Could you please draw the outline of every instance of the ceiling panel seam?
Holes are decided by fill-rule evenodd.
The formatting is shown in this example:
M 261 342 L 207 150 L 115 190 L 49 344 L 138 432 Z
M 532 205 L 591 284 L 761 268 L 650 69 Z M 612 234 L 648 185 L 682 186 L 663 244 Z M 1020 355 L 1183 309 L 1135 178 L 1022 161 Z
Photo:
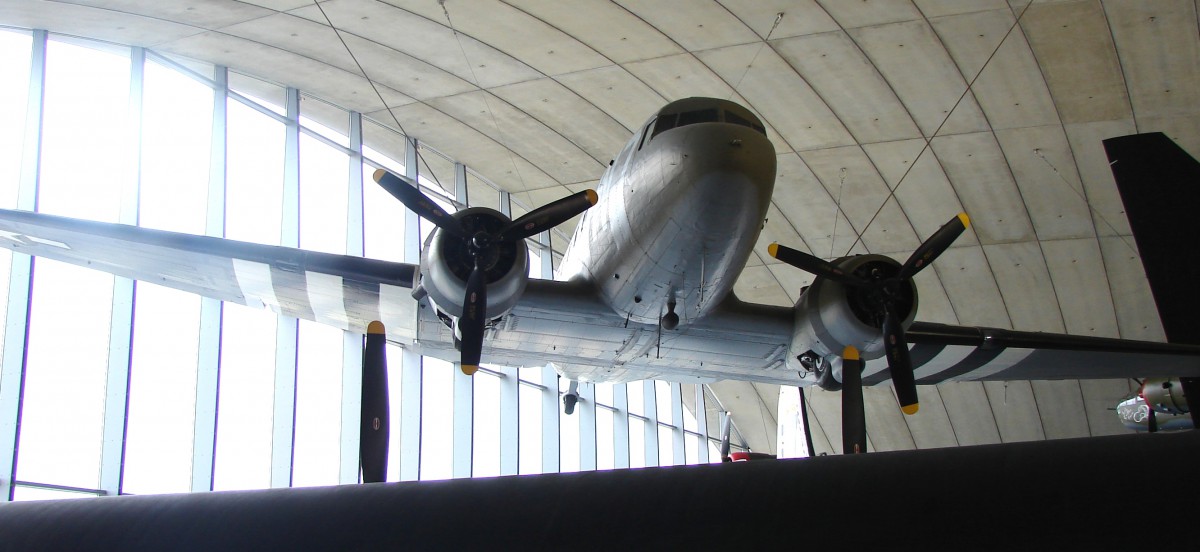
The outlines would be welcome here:
M 1038 394 L 1037 387 L 1033 385 L 1032 381 L 1029 382 L 1031 392 L 1034 398 L 1034 406 L 1037 411 L 1039 421 L 1042 427 L 1043 440 L 1050 440 L 1052 434 L 1047 431 L 1045 418 L 1041 412 L 1040 401 Z
M 1113 31 L 1108 12 L 1108 8 L 1102 0 L 1100 3 L 1105 25 L 1107 27 L 1116 55 L 1118 65 L 1121 71 L 1122 83 L 1125 89 L 1125 93 L 1129 106 L 1130 115 L 1134 125 L 1135 134 L 1141 133 L 1140 126 L 1138 122 L 1138 114 L 1134 107 L 1133 98 L 1133 92 L 1129 85 L 1129 80 L 1120 47 L 1117 43 L 1117 38 Z
M 1076 172 L 1079 178 L 1080 190 L 1076 191 L 1054 165 L 1049 162 L 1044 156 L 1040 156 L 1053 170 L 1063 184 L 1080 196 L 1088 208 L 1093 230 L 1100 256 L 1101 266 L 1108 266 L 1104 251 L 1099 242 L 1100 233 L 1096 223 L 1097 216 L 1103 218 L 1101 213 L 1093 207 L 1088 196 L 1087 187 L 1083 185 L 1083 172 L 1079 164 L 1074 145 L 1066 131 L 1065 124 L 1062 119 L 1057 102 L 1053 101 L 1054 94 L 1041 63 L 1036 62 L 1038 58 L 1037 53 L 1025 32 L 1025 28 L 1018 15 L 1014 13 L 1014 17 L 1018 17 L 1018 23 L 1019 31 L 1024 39 L 1035 62 L 1038 72 L 1047 91 L 1051 98 L 1051 106 L 1058 121 L 1058 125 L 1062 133 Z M 1115 318 L 1116 304 L 1114 285 L 1105 270 L 1103 275 L 1106 286 L 1109 290 Z M 1122 337 L 1122 331 L 1119 323 L 1116 323 L 1117 337 Z M 1014 8 L 1010 4 L 1010 12 Z M 1065 327 L 1065 315 L 1064 317 L 1064 329 Z M 1132 112 L 1132 101 L 1131 103 L 1131 114 Z M 1060 304 L 1060 315 L 1061 313 L 1061 302 Z
M 794 306 L 798 299 L 794 300 L 792 298 L 792 294 L 788 292 L 787 287 L 781 282 L 776 274 L 768 266 L 762 256 L 758 251 L 754 251 L 753 253 L 758 259 L 761 264 L 779 287 L 783 293 Z
M 563 139 L 588 157 L 593 159 L 601 166 L 603 166 L 603 162 L 593 156 L 573 141 L 554 128 L 546 124 L 536 117 L 495 95 L 490 89 L 481 87 L 477 79 L 473 76 L 477 82 L 470 82 L 476 89 L 508 105 L 521 114 L 536 122 L 544 128 L 549 130 Z M 558 179 L 552 176 L 541 167 L 496 138 L 491 138 L 487 133 L 463 120 L 453 116 L 446 112 L 431 105 L 426 100 L 416 100 L 420 103 L 443 114 L 453 120 L 458 122 L 466 127 L 471 128 L 483 135 L 487 137 L 510 153 L 510 155 L 515 155 L 547 176 L 550 180 L 561 183 Z M 579 97 L 576 93 L 560 83 L 545 73 L 525 63 L 502 49 L 495 46 L 485 41 L 479 39 L 467 33 L 457 29 L 452 25 L 447 28 L 456 35 L 465 36 L 482 44 L 506 56 L 510 59 L 527 67 L 544 78 L 549 78 L 567 90 Z M 401 7 L 392 5 L 393 9 L 401 10 L 420 18 L 425 19 L 429 22 L 446 27 L 439 22 Z M 498 135 L 504 134 L 495 121 L 493 110 L 488 105 L 489 114 Z M 471 93 L 474 91 L 469 91 L 463 93 L 440 97 L 436 99 L 451 98 L 462 95 Z M 380 46 L 399 52 L 409 57 L 414 57 L 399 50 L 380 44 Z M 472 67 L 469 59 L 466 59 L 465 51 L 462 50 L 460 42 L 460 51 L 463 51 L 464 59 L 468 67 Z M 362 37 L 354 33 L 347 33 L 352 35 L 374 43 L 379 44 L 373 40 Z M 596 51 L 589 46 L 576 39 L 577 42 L 591 50 Z M 593 106 L 595 105 L 580 96 L 580 100 Z M 520 170 L 513 162 L 514 168 L 520 178 Z M 597 107 L 597 110 L 612 118 L 607 113 Z M 384 108 L 391 113 L 391 107 L 385 105 Z M 508 83 L 502 86 L 512 85 L 517 83 Z M 563 32 L 556 28 L 555 28 L 556 31 Z M 567 36 L 571 36 L 565 33 L 562 33 Z M 338 33 L 342 32 L 339 28 Z M 521 81 L 525 83 L 530 81 Z M 524 182 L 523 178 L 520 179 Z M 498 86 L 492 88 L 498 88 Z
M 918 449 L 916 436 L 912 429 L 909 419 L 910 415 L 902 415 L 901 418 L 909 435 L 909 439 L 913 444 L 913 450 Z M 892 392 L 893 397 L 895 397 L 894 386 Z M 937 390 L 936 386 L 930 386 Z M 947 419 L 949 416 L 947 413 Z
M 1001 443 L 1005 441 L 999 425 L 997 416 L 990 396 L 987 392 L 985 384 L 981 381 L 969 382 L 978 386 L 988 404 L 988 412 L 990 413 L 993 425 L 996 431 L 996 435 Z
M 358 72 L 334 65 L 298 52 L 255 40 L 227 33 L 220 30 L 207 30 L 199 34 L 211 33 L 255 44 L 315 63 L 352 76 L 356 78 L 360 78 L 370 83 L 376 82 L 367 76 Z M 425 103 L 385 84 L 375 83 L 389 91 L 401 96 L 412 99 L 414 103 Z M 242 67 L 228 66 L 238 72 L 245 72 L 248 76 L 253 74 Z M 290 83 L 273 83 L 285 87 L 292 87 Z M 256 79 L 273 82 L 260 76 L 253 75 Z M 384 103 L 384 108 L 389 110 L 392 108 Z M 338 104 L 339 108 L 350 110 Z M 189 57 L 183 54 L 175 54 Z M 163 50 L 169 52 L 171 50 Z
M 622 8 L 627 10 L 632 16 L 637 18 L 653 28 L 654 28 L 664 35 L 667 39 L 671 41 L 682 49 L 686 54 L 692 58 L 699 64 L 704 67 L 712 73 L 716 78 L 730 87 L 732 95 L 736 95 L 744 102 L 746 107 L 756 112 L 761 112 L 755 108 L 754 108 L 753 104 L 749 99 L 744 97 L 740 95 L 736 89 L 723 77 L 719 73 L 715 71 L 701 60 L 696 54 L 696 52 L 690 51 L 685 48 L 677 41 L 674 38 L 658 29 L 635 13 L 622 6 Z M 777 134 L 780 140 L 790 149 L 792 154 L 795 155 L 802 165 L 812 174 L 816 177 L 816 174 L 807 163 L 799 154 L 795 147 L 781 134 Z M 837 203 L 830 194 L 830 200 L 836 204 L 839 212 L 849 223 L 850 219 L 849 216 L 843 211 L 841 205 Z M 795 230 L 796 228 L 795 223 L 794 225 L 783 209 L 779 209 L 781 213 L 790 226 Z M 797 231 L 797 235 L 803 239 L 803 236 Z M 745 25 L 739 17 L 738 21 Z M 817 252 L 810 249 L 815 255 Z M 757 36 L 757 32 L 753 34 Z M 792 72 L 795 72 L 794 67 Z M 823 190 L 826 187 L 822 186 Z M 827 195 L 829 190 L 826 190 Z M 678 54 L 671 54 L 674 55 L 680 55 Z M 787 65 L 791 68 L 790 64 Z M 723 9 L 727 9 L 722 6 Z M 753 29 L 749 29 L 753 32 Z M 775 55 L 778 55 L 777 51 Z M 856 236 L 858 235 L 856 230 Z M 750 44 L 749 42 L 745 44 Z M 772 48 L 773 52 L 775 50 Z M 653 87 L 650 88 L 653 89 Z
M 291 13 L 294 9 L 287 12 L 278 12 L 278 14 L 283 15 L 319 25 L 323 27 L 327 26 L 337 34 L 340 41 L 346 35 L 351 36 L 408 59 L 439 73 L 462 82 L 469 86 L 479 87 L 469 81 L 424 59 L 376 40 L 337 26 L 330 26 L 331 18 L 323 21 L 311 19 Z M 253 39 L 230 33 L 225 32 L 221 29 L 232 27 L 237 25 L 230 25 L 213 31 L 243 39 L 254 41 Z M 335 67 L 333 64 L 314 59 L 316 61 Z M 299 54 L 292 50 L 284 50 L 292 53 Z M 240 25 L 245 22 L 236 24 Z
M 632 133 L 636 129 L 629 129 L 609 113 L 561 82 L 558 77 L 576 74 L 599 69 L 610 66 L 618 67 L 626 74 L 649 89 L 654 90 L 645 81 L 641 79 L 604 53 L 596 49 L 562 29 L 545 20 L 530 13 L 506 0 L 498 0 L 502 3 L 541 22 L 549 27 L 574 39 L 578 42 L 609 62 L 608 66 L 599 67 L 567 72 L 547 77 L 562 86 L 584 102 L 593 107 L 616 123 Z
M 897 181 L 895 186 L 888 185 L 877 165 L 863 147 L 863 143 L 855 137 L 856 142 L 880 177 L 889 191 L 888 197 L 884 201 L 877 209 L 862 231 L 856 233 L 856 240 L 847 251 L 847 256 L 854 247 L 860 243 L 866 248 L 866 244 L 862 242 L 861 237 L 866 231 L 886 206 L 888 201 L 896 197 L 896 191 L 905 181 L 908 175 L 917 164 L 926 151 L 931 150 L 931 142 L 955 110 L 952 108 L 935 131 L 933 136 L 925 136 L 913 112 L 896 91 L 893 85 L 880 70 L 876 60 L 871 57 L 845 28 L 842 23 L 832 16 L 824 6 L 816 2 L 838 26 L 839 32 L 845 35 L 855 49 L 859 51 L 867 61 L 872 69 L 876 73 L 904 111 L 906 115 L 916 128 L 924 143 L 922 149 L 917 154 L 904 172 Z M 913 231 L 919 241 L 920 235 L 907 212 L 897 198 L 896 201 L 897 207 L 901 210 Z M 917 9 L 926 25 L 930 26 L 929 21 L 917 6 Z M 944 175 L 944 169 L 939 160 L 939 165 L 942 169 Z M 961 206 L 961 198 L 957 198 Z M 847 130 L 853 137 L 853 132 Z M 942 283 L 939 277 L 939 286 Z
M 817 88 L 813 86 L 807 78 L 793 65 L 782 55 L 776 50 L 774 46 L 768 42 L 767 44 L 775 55 L 779 57 L 787 66 L 812 92 L 837 119 L 843 128 L 851 137 L 854 141 L 855 145 L 865 158 L 875 174 L 889 191 L 888 197 L 885 199 L 883 204 L 879 208 L 880 211 L 886 206 L 887 202 L 895 197 L 895 189 L 891 186 L 887 184 L 887 180 L 883 175 L 874 159 L 869 155 L 863 147 L 863 143 L 850 127 L 843 121 L 842 117 L 834 107 L 828 102 Z M 913 221 L 897 198 L 895 203 L 905 218 L 914 234 L 920 241 L 920 237 L 916 227 L 912 222 Z M 873 61 L 868 58 L 866 58 L 873 69 L 883 82 L 887 83 L 888 88 L 895 96 L 895 91 L 878 70 Z M 856 230 L 856 236 L 861 242 L 861 237 L 867 230 L 870 226 L 870 222 L 860 230 Z M 856 42 L 846 34 L 844 28 L 840 32 L 846 35 L 852 44 L 861 51 Z M 903 176 L 896 186 L 897 188 L 903 181 Z M 870 253 L 870 249 L 863 243 L 864 248 Z M 914 163 L 910 164 L 910 168 L 916 164 L 914 159 Z M 847 221 L 850 222 L 850 218 L 846 216 Z M 841 29 L 841 23 L 837 22 L 837 23 Z M 841 204 L 837 206 L 841 211 Z M 851 251 L 855 245 L 851 244 Z M 925 146 L 928 147 L 928 141 Z M 911 113 L 909 115 L 911 121 Z M 914 119 L 914 125 L 916 124 Z M 897 100 L 899 101 L 898 95 Z
M 816 253 L 807 242 L 796 226 L 787 215 L 783 208 L 778 203 L 773 197 L 771 203 L 781 215 L 788 226 L 798 237 L 801 243 L 805 248 L 814 253 Z M 764 219 L 764 227 L 766 223 Z
M 184 37 L 173 37 L 165 42 L 171 42 L 194 36 L 211 31 L 216 31 L 221 27 L 215 28 L 209 28 L 192 24 L 145 14 L 126 11 L 104 6 L 77 4 L 69 2 L 63 2 L 75 6 L 117 14 L 130 17 L 141 18 L 196 29 L 198 33 Z M 243 23 L 271 16 L 269 15 L 264 15 L 260 17 L 255 17 L 241 21 L 235 24 Z M 151 48 L 157 45 L 156 44 L 146 44 L 141 46 Z M 55 33 L 67 36 L 74 36 L 64 33 Z M 85 38 L 89 40 L 97 40 L 86 37 L 76 37 L 79 38 Z
M 1096 436 L 1090 419 L 1089 410 L 1087 407 L 1087 398 L 1082 388 L 1082 382 L 1079 380 L 1074 380 L 1080 396 L 1081 404 L 1084 406 L 1083 411 L 1085 423 L 1087 424 L 1089 436 Z
M 1015 188 L 1024 209 L 1026 218 L 1030 221 L 1043 263 L 1047 268 L 1047 274 L 1051 281 L 1051 290 L 1054 295 L 1056 305 L 1061 323 L 1065 329 L 1066 320 L 1057 288 L 1053 284 L 1054 277 L 1050 272 L 1047 257 L 1027 202 L 1021 188 L 1017 183 L 1017 179 L 1012 170 L 1012 165 L 1008 158 L 1008 154 L 1001 145 L 992 124 L 988 113 L 981 108 L 980 112 L 985 121 L 993 141 L 1005 162 L 1005 168 L 1010 180 Z M 968 80 L 957 63 L 954 64 L 954 68 L 967 84 L 967 88 L 962 96 L 969 94 L 978 105 L 978 101 L 974 96 L 973 84 L 988 67 L 993 58 L 1020 22 L 1021 17 L 1032 3 L 1031 0 L 1016 18 L 1009 30 L 997 45 L 976 74 L 974 79 Z M 984 259 L 1000 297 L 1009 326 L 1012 327 L 1013 321 L 1008 299 L 1006 299 L 997 279 L 988 250 L 980 240 L 980 246 Z M 925 23 L 929 26 L 938 40 L 948 58 L 953 59 L 943 38 L 926 18 Z M 948 121 L 954 110 L 946 116 L 943 122 Z M 958 192 L 952 181 L 950 186 Z M 955 302 L 951 301 L 951 306 Z
M 944 398 L 942 397 L 939 389 L 937 393 L 938 399 L 942 406 L 942 410 L 946 415 L 947 422 L 950 426 L 951 430 L 951 434 L 955 440 L 955 446 L 962 446 L 955 427 L 954 422 L 949 410 L 947 409 Z M 934 388 L 937 389 L 936 385 Z

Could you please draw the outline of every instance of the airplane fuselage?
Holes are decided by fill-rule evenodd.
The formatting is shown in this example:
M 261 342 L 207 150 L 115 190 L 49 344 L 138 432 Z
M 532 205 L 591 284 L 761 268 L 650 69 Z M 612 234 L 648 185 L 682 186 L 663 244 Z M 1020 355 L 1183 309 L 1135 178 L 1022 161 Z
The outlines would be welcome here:
M 648 120 L 619 153 L 604 174 L 598 187 L 599 203 L 584 214 L 564 258 L 559 275 L 568 279 L 583 278 L 595 283 L 603 300 L 623 317 L 641 323 L 658 323 L 673 305 L 682 325 L 702 317 L 728 296 L 761 231 L 773 191 L 776 164 L 775 151 L 756 116 L 734 102 L 705 98 L 691 98 L 670 103 Z

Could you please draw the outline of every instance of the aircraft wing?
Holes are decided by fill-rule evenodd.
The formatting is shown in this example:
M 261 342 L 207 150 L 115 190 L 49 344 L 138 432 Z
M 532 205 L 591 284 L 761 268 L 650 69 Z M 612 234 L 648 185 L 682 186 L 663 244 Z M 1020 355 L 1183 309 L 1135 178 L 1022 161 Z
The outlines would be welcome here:
M 247 306 L 269 308 L 283 315 L 326 323 L 347 330 L 363 333 L 371 320 L 384 321 L 391 339 L 400 340 L 412 336 L 416 325 L 415 302 L 410 295 L 417 266 L 349 256 L 315 252 L 129 226 L 68 218 L 24 211 L 0 210 L 0 246 L 25 254 L 52 259 Z
M 917 384 L 934 384 L 946 381 L 1091 379 L 1180 376 L 1200 376 L 1200 346 L 1106 338 L 916 322 L 906 331 Z M 885 358 L 866 363 L 863 385 L 873 385 L 888 381 L 889 377 Z
M 76 219 L 22 211 L 0 210 L 0 246 L 25 254 L 62 261 L 234 303 L 269 308 L 281 314 L 364 334 L 370 320 L 383 320 L 390 341 L 415 352 L 449 360 L 458 359 L 452 331 L 425 300 L 417 301 L 410 295 L 418 268 L 414 265 Z M 811 383 L 816 379 L 787 369 L 784 356 L 792 333 L 792 308 L 743 303 L 732 297 L 707 317 L 673 331 L 627 321 L 602 302 L 587 283 L 532 280 L 514 310 L 485 329 L 484 362 L 517 366 L 540 366 L 552 361 L 567 376 L 588 381 L 628 381 L 653 377 L 693 382 L 733 379 L 792 385 Z M 960 380 L 1081 379 L 1157 376 L 1200 376 L 1200 347 L 958 326 L 915 322 L 907 333 L 918 384 Z M 867 362 L 864 385 L 887 382 L 886 359 Z
M 389 341 L 421 354 L 452 361 L 459 358 L 452 331 L 427 302 L 411 297 L 418 266 L 349 256 L 321 253 L 22 211 L 0 210 L 0 245 L 20 253 L 57 260 L 234 303 L 270 309 L 287 316 L 319 322 L 362 334 L 370 321 L 384 322 Z M 794 384 L 801 383 L 798 375 L 782 368 L 792 321 L 791 309 L 749 305 L 732 300 L 701 322 L 673 332 L 660 332 L 658 325 L 633 324 L 610 309 L 587 283 L 534 280 L 509 314 L 486 327 L 483 354 L 484 362 L 517 366 L 542 366 L 551 361 L 569 376 L 588 381 L 628 381 L 653 377 L 697 381 L 731 378 Z

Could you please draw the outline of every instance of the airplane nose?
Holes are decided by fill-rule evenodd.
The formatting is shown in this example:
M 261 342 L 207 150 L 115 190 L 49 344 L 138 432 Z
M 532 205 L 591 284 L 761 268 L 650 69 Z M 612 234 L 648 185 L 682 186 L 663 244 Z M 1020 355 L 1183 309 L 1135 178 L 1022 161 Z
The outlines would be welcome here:
M 765 136 L 754 134 L 747 136 L 737 135 L 730 137 L 727 133 L 717 136 L 706 136 L 702 133 L 697 133 L 693 140 L 703 143 L 693 145 L 698 147 L 688 150 L 706 152 L 695 159 L 683 160 L 688 166 L 684 172 L 706 176 L 695 183 L 697 192 L 719 199 L 724 195 L 749 193 L 769 199 L 773 189 L 776 167 L 775 150 Z

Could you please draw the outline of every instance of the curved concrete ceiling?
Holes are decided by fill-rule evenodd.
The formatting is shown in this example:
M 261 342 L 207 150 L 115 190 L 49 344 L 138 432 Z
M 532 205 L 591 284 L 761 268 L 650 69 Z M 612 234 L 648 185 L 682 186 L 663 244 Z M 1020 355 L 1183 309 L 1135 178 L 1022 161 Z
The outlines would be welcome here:
M 1162 329 L 1102 147 L 1104 137 L 1161 130 L 1192 152 L 1200 152 L 1200 44 L 1196 2 L 875 0 L 868 2 L 761 0 L 619 1 L 467 0 L 227 0 L 8 0 L 0 5 L 0 23 L 115 41 L 202 60 L 295 87 L 397 127 L 467 165 L 532 206 L 596 183 L 610 157 L 652 112 L 670 100 L 691 96 L 731 97 L 761 115 L 778 152 L 778 177 L 773 204 L 760 243 L 735 287 L 741 299 L 791 305 L 812 277 L 766 256 L 765 245 L 775 240 L 826 257 L 869 252 L 904 257 L 952 215 L 964 210 L 972 215 L 973 228 L 918 280 L 922 320 L 1162 341 Z M 1109 408 L 1132 391 L 1128 381 L 955 382 L 922 389 L 922 413 L 903 418 L 886 386 L 866 392 L 871 449 L 892 450 L 1108 434 L 1123 431 Z M 753 448 L 774 450 L 775 387 L 728 381 L 714 386 Z M 840 450 L 838 396 L 813 390 L 817 450 Z

